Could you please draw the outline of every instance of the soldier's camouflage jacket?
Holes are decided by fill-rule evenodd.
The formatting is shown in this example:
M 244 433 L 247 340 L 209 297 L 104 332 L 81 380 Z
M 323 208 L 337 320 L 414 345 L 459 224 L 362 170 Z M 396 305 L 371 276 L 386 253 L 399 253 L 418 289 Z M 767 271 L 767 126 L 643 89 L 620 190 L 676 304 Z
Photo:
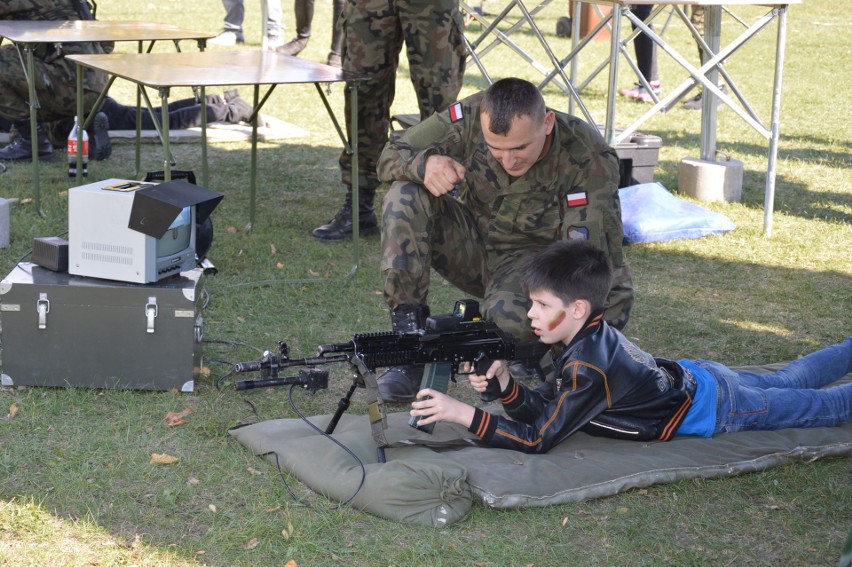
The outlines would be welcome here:
M 472 212 L 489 253 L 497 254 L 538 249 L 556 240 L 579 238 L 588 239 L 608 253 L 615 271 L 615 281 L 608 300 L 606 319 L 621 327 L 625 324 L 633 301 L 633 290 L 628 267 L 622 254 L 623 232 L 618 194 L 619 164 L 616 152 L 605 143 L 597 129 L 575 117 L 557 111 L 552 143 L 547 154 L 521 178 L 512 179 L 492 156 L 483 138 L 478 106 L 485 93 L 478 93 L 450 106 L 448 110 L 436 114 L 417 125 L 391 137 L 379 160 L 378 175 L 383 182 L 406 180 L 423 184 L 426 158 L 434 154 L 448 155 L 466 167 L 467 173 L 459 195 Z

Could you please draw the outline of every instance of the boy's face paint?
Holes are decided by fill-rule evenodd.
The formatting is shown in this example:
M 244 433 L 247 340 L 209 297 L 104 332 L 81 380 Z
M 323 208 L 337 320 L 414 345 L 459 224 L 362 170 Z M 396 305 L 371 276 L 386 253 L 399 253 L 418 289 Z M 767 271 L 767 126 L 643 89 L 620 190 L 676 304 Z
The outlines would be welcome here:
M 558 314 L 549 322 L 548 327 L 548 331 L 552 331 L 558 327 L 565 319 L 567 313 L 563 310 L 560 310 Z

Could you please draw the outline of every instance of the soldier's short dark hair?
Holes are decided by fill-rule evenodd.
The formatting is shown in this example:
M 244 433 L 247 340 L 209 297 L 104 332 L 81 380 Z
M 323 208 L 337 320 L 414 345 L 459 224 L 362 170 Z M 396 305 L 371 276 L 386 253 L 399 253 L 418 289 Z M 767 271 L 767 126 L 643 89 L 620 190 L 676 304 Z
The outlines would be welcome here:
M 594 311 L 603 309 L 612 284 L 613 270 L 610 259 L 604 252 L 586 240 L 564 240 L 555 242 L 540 251 L 530 254 L 523 260 L 521 268 L 522 272 L 521 285 L 526 294 L 545 291 L 553 294 L 567 304 L 579 299 L 589 301 Z
M 512 122 L 515 117 L 527 115 L 536 120 L 543 120 L 546 112 L 545 102 L 539 90 L 531 83 L 525 80 L 517 78 L 504 78 L 493 83 L 487 90 L 480 104 L 480 112 L 488 114 L 490 132 L 499 135 L 507 135 L 511 127 Z

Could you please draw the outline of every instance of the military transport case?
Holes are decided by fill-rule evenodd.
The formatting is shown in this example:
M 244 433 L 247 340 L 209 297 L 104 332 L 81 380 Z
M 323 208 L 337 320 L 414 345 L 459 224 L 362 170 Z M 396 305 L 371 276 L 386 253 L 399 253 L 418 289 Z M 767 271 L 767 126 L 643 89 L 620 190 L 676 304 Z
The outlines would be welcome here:
M 19 263 L 0 284 L 0 324 L 2 328 L 2 385 L 7 386 L 27 385 L 60 387 L 71 386 L 157 390 L 175 389 L 186 392 L 194 390 L 193 369 L 199 365 L 202 333 L 201 298 L 203 269 L 197 268 L 152 284 L 135 284 L 57 273 L 30 263 Z

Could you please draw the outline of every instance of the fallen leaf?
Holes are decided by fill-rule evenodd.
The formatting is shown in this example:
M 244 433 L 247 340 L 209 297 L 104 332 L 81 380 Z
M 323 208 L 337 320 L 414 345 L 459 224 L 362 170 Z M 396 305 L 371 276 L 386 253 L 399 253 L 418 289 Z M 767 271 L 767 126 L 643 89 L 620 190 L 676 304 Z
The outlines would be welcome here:
M 284 567 L 297 567 L 297 563 L 295 560 L 291 559 L 292 560 L 288 560 L 285 564 Z
M 252 467 L 247 467 L 246 470 L 250 475 L 255 476 L 259 475 L 262 473 L 256 469 Z
M 209 378 L 211 374 L 210 368 L 206 367 L 193 367 L 193 375 L 203 378 Z
M 159 464 L 163 465 L 174 464 L 179 462 L 179 458 L 166 454 L 162 454 L 152 453 L 151 456 L 151 464 Z
M 272 255 L 276 255 L 278 253 L 278 249 L 277 248 L 274 244 L 270 244 L 270 251 Z
M 289 541 L 290 537 L 290 535 L 287 529 L 283 529 L 281 533 L 283 538 L 286 540 L 284 541 Z
M 12 403 L 9 409 L 9 413 L 8 415 L 9 419 L 14 419 L 18 414 L 18 406 L 14 403 Z
M 320 275 L 319 272 L 309 269 L 308 272 L 312 277 L 317 277 Z
M 259 544 L 260 543 L 259 539 L 253 537 L 250 541 L 243 546 L 244 549 L 249 550 L 256 548 Z
M 34 199 L 32 198 L 24 198 L 19 202 L 22 204 L 32 204 L 34 201 Z
M 188 478 L 187 483 L 188 484 L 193 486 L 198 485 L 200 484 L 200 480 L 193 476 L 192 476 Z
M 276 265 L 276 269 L 281 270 L 284 268 L 284 263 L 282 262 L 277 262 Z
M 568 521 L 568 517 L 567 516 L 562 519 L 561 526 L 564 527 L 567 525 Z
M 217 512 L 217 508 L 216 505 L 212 504 L 210 504 L 209 503 L 208 508 L 211 512 L 215 513 Z
M 185 408 L 185 410 L 179 413 L 171 412 L 167 412 L 165 419 L 166 423 L 168 427 L 173 427 L 179 425 L 185 424 L 187 422 L 183 419 L 193 412 L 191 408 Z
M 203 550 L 199 550 L 195 552 L 195 555 L 203 555 L 207 552 Z
M 237 321 L 241 323 L 244 323 L 245 321 L 244 317 L 240 316 L 237 316 Z
M 227 232 L 230 234 L 236 234 L 237 232 L 237 228 L 232 226 L 228 226 L 230 227 L 227 227 Z
M 274 507 L 265 509 L 265 512 L 269 513 L 273 513 L 278 511 L 282 509 L 282 506 L 280 505 Z
M 627 514 L 629 511 L 630 510 L 626 507 L 619 507 L 617 510 L 618 513 L 622 515 Z

